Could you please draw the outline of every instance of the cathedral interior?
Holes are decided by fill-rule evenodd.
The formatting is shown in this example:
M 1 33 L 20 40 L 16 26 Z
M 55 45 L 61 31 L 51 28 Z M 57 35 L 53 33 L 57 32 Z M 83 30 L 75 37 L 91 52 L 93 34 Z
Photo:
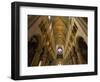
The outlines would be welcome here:
M 63 16 L 41 16 L 33 15 L 29 15 L 27 16 L 28 20 L 28 66 L 45 66 L 62 65 L 70 65 L 87 64 L 88 62 L 88 37 L 88 18 L 86 17 L 81 17 Z

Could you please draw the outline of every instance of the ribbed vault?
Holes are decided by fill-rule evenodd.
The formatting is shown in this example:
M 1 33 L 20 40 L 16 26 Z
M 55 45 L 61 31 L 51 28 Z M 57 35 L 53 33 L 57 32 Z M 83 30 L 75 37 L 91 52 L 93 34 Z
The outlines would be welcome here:
M 28 66 L 37 66 L 56 65 L 60 65 L 65 64 L 63 65 L 72 64 L 82 64 L 87 63 L 87 23 L 88 21 L 86 17 L 76 17 L 54 16 L 41 16 L 29 15 L 28 18 Z M 78 42 L 80 43 L 77 43 Z M 80 49 L 81 48 L 83 49 Z

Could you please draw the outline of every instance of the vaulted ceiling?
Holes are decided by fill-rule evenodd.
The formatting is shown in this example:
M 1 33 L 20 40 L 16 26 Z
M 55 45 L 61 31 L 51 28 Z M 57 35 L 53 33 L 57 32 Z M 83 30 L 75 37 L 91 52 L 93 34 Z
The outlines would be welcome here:
M 35 16 L 29 15 L 28 18 L 28 41 L 31 46 L 31 47 L 28 48 L 29 50 L 32 49 L 33 46 L 34 49 L 32 50 L 28 53 L 30 57 L 29 60 L 30 60 L 29 63 L 31 65 L 30 63 L 32 63 L 32 65 L 34 65 L 36 64 L 37 66 L 36 62 L 36 60 L 38 64 L 39 57 L 42 57 L 41 54 L 41 53 L 44 54 L 48 54 L 50 59 L 50 61 L 54 61 L 53 64 L 57 64 L 57 62 L 63 62 L 64 60 L 59 59 L 58 61 L 56 58 L 57 54 L 57 50 L 60 46 L 62 48 L 64 52 L 63 53 L 64 56 L 67 57 L 66 55 L 70 41 L 69 40 L 70 36 L 72 37 L 70 32 L 71 32 L 74 23 L 71 23 L 73 17 L 56 16 L 55 16 Z M 38 47 L 37 48 L 36 50 L 34 46 L 35 45 L 36 45 L 36 43 Z M 87 34 L 83 33 L 84 37 L 85 37 L 85 35 Z M 32 40 L 34 44 L 32 47 L 32 45 Z M 37 55 L 31 53 L 33 52 L 37 54 Z M 43 57 L 45 57 L 47 56 L 45 55 L 43 55 Z M 85 20 L 86 21 L 87 21 L 86 17 Z M 73 44 L 72 42 L 70 45 Z M 87 27 L 86 25 L 85 27 Z M 73 37 L 72 39 L 74 39 Z M 86 33 L 86 30 L 85 31 Z M 35 61 L 35 64 L 34 63 Z

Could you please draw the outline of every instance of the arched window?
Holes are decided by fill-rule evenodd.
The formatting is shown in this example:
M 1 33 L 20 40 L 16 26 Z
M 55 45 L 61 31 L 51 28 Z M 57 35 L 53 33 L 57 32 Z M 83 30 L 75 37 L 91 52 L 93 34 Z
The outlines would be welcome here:
M 57 52 L 57 58 L 63 58 L 63 49 L 60 47 L 58 47 Z

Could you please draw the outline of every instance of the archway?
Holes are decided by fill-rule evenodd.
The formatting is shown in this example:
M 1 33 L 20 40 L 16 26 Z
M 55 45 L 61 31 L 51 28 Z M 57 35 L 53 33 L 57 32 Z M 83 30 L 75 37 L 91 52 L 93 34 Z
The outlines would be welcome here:
M 85 42 L 83 37 L 79 36 L 76 38 L 76 49 L 78 54 L 79 52 L 80 56 L 79 58 L 81 58 L 81 62 L 84 63 L 89 63 L 87 62 L 88 60 L 88 48 L 86 42 Z

